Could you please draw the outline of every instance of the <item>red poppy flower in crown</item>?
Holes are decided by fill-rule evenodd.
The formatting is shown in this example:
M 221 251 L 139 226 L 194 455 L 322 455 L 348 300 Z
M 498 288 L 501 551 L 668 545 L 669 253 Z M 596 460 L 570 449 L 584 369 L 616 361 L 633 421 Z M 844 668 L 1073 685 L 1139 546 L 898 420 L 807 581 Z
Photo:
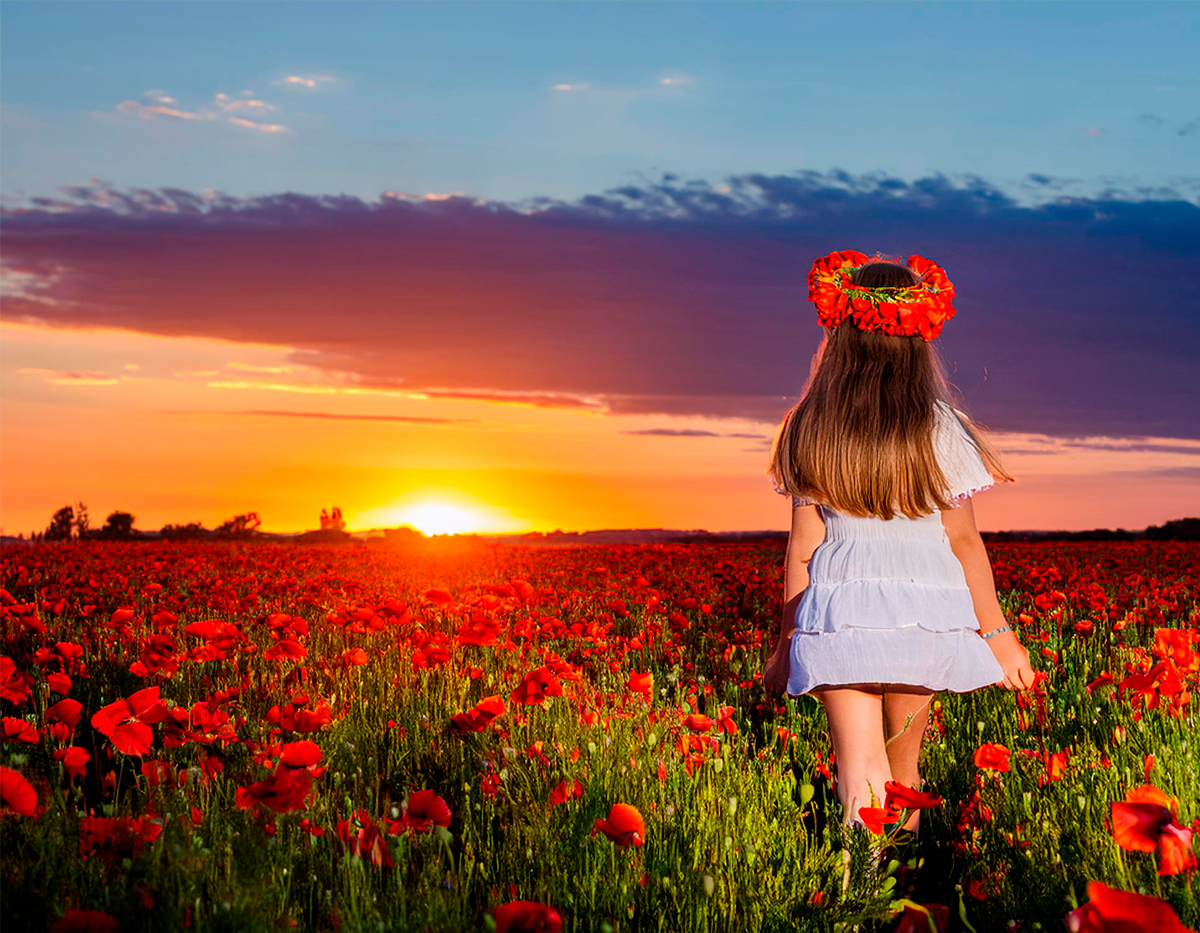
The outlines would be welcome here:
M 840 250 L 816 260 L 808 276 L 809 298 L 816 306 L 821 324 L 830 328 L 836 327 L 849 318 L 855 326 L 864 331 L 879 330 L 889 335 L 918 336 L 927 341 L 935 339 L 940 333 L 943 324 L 957 313 L 952 305 L 954 287 L 941 267 L 930 260 L 915 254 L 908 257 L 907 262 L 876 252 L 872 258 L 856 250 Z M 892 287 L 865 287 L 854 284 L 852 276 L 857 269 L 874 262 L 889 262 L 907 266 L 917 280 L 913 285 Z

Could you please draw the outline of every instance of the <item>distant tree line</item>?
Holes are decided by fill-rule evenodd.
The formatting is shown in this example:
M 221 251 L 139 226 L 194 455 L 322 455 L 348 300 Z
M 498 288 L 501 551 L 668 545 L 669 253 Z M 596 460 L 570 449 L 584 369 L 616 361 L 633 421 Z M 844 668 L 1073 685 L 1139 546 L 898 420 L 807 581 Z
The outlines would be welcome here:
M 1149 526 L 1145 531 L 1145 537 L 1149 539 L 1195 541 L 1200 540 L 1200 518 L 1193 517 L 1169 521 L 1160 526 Z
M 255 511 L 237 515 L 213 529 L 208 529 L 198 522 L 164 525 L 157 533 L 135 529 L 135 515 L 118 509 L 110 512 L 103 526 L 91 529 L 87 504 L 80 502 L 57 509 L 45 530 L 33 532 L 28 540 L 33 543 L 78 540 L 136 540 L 247 539 L 259 537 L 260 518 Z M 1096 529 L 1081 531 L 1022 531 L 980 532 L 984 542 L 1056 540 L 1157 540 L 1200 541 L 1200 518 L 1190 517 L 1165 522 L 1142 530 Z M 718 533 L 703 531 L 683 532 L 666 529 L 613 529 L 583 532 L 567 532 L 557 529 L 551 533 L 535 532 L 519 535 L 477 536 L 483 538 L 528 543 L 604 542 L 609 539 L 626 541 L 631 536 L 648 540 L 746 540 L 752 538 L 786 536 L 786 532 L 733 532 Z M 320 530 L 301 535 L 300 539 L 323 540 L 350 539 L 339 506 L 320 513 Z
M 198 539 L 242 539 L 254 537 L 262 521 L 256 512 L 237 515 L 211 530 L 197 522 L 164 525 L 157 533 L 135 529 L 135 514 L 121 510 L 115 510 L 108 515 L 104 525 L 98 528 L 91 528 L 87 506 L 83 501 L 57 509 L 45 530 L 32 532 L 30 539 L 33 543 L 78 540 L 134 540 L 157 539 L 177 540 Z M 341 510 L 335 510 L 339 519 Z M 323 512 L 323 521 L 327 519 Z

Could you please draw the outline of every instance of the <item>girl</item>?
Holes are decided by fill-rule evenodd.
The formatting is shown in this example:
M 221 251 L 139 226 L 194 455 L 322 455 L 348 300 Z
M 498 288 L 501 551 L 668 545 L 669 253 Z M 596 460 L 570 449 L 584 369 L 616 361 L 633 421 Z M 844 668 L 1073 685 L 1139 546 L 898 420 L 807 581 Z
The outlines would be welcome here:
M 1014 481 L 976 426 L 949 402 L 945 372 L 931 343 L 953 314 L 953 286 L 939 266 L 915 254 L 906 261 L 847 250 L 816 260 L 807 281 L 825 333 L 800 400 L 784 418 L 772 448 L 769 474 L 777 492 L 792 496 L 792 521 L 786 559 L 784 620 L 763 680 L 771 694 L 815 695 L 825 707 L 837 763 L 837 794 L 847 824 L 862 824 L 859 808 L 883 805 L 888 779 L 918 788 L 918 758 L 932 698 L 937 691 L 968 692 L 997 683 L 1008 689 L 1027 690 L 1035 681 L 1028 654 L 999 607 L 986 550 L 975 524 L 970 496 L 1001 481 Z M 916 834 L 921 810 L 912 811 L 902 828 Z

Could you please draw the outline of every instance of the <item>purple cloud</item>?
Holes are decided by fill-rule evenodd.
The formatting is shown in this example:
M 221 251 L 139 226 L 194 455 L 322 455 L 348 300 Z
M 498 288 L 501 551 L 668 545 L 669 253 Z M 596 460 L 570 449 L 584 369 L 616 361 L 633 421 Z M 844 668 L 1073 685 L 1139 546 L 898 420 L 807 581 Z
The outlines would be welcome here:
M 924 255 L 944 265 L 957 287 L 957 313 L 938 343 L 971 412 L 989 428 L 1067 435 L 1200 437 L 1194 402 L 1200 395 L 1200 301 L 1188 274 L 1200 256 L 1200 207 L 1173 190 L 1139 198 L 1119 189 L 1027 207 L 979 177 L 956 183 L 939 174 L 913 182 L 837 171 L 729 177 L 720 186 L 670 175 L 567 202 L 542 197 L 514 204 L 459 197 L 425 200 L 387 194 L 374 203 L 339 195 L 204 196 L 176 189 L 63 188 L 63 195 L 1 210 L 4 281 L 0 318 L 67 327 L 91 326 L 292 346 L 289 361 L 316 367 L 349 384 L 635 413 L 743 417 L 772 425 L 797 397 L 821 334 L 805 285 L 812 260 L 836 248 Z M 1059 190 L 1060 179 L 1030 174 L 1038 188 Z

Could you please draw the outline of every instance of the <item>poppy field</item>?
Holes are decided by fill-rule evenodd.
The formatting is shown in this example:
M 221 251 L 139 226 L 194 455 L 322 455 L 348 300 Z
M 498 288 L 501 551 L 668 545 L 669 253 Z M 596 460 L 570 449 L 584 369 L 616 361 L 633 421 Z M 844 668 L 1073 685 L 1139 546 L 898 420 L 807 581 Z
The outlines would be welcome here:
M 921 806 L 921 837 L 907 848 L 882 849 L 883 835 L 847 830 L 830 786 L 837 773 L 822 706 L 812 696 L 773 702 L 759 683 L 782 607 L 783 546 L 778 542 L 546 547 L 431 542 L 427 548 L 299 546 L 253 542 L 71 542 L 6 548 L 0 558 L 3 921 L 5 930 L 638 931 L 1184 931 L 1200 925 L 1197 867 L 1200 791 L 1195 694 L 1200 676 L 1200 544 L 1141 541 L 989 545 L 1001 605 L 1029 650 L 1038 682 L 1027 694 L 991 687 L 968 695 L 938 694 L 925 735 L 919 788 L 895 785 L 861 817 L 873 828 Z

